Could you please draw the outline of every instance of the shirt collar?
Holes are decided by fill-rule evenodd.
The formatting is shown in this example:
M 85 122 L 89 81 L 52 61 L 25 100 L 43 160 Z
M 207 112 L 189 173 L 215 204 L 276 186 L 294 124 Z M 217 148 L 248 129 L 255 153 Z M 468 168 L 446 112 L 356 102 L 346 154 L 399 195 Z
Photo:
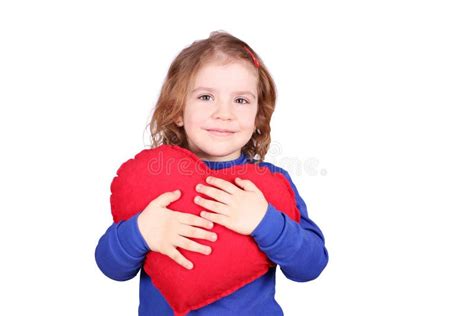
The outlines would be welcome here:
M 233 166 L 243 164 L 247 162 L 247 159 L 244 153 L 241 153 L 239 157 L 233 160 L 225 161 L 217 161 L 201 160 L 211 169 L 215 169 L 213 170 L 227 168 Z

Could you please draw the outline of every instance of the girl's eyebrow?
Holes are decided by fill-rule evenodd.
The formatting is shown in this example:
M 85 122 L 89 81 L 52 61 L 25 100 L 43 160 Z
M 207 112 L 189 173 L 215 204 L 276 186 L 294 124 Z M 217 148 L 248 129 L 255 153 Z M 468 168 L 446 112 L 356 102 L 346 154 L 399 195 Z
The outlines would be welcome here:
M 206 87 L 197 87 L 190 92 L 193 93 L 196 91 L 200 90 L 204 90 L 213 92 L 217 91 L 215 89 Z M 256 98 L 256 97 L 252 92 L 248 91 L 235 91 L 234 94 L 238 94 L 242 95 L 246 94 L 252 96 L 255 100 Z

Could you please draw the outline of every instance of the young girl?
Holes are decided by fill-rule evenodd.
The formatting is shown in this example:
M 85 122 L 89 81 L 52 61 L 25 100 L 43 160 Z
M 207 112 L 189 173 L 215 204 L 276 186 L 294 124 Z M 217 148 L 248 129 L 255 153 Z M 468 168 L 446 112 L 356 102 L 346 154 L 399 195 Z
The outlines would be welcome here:
M 302 217 L 299 224 L 267 202 L 259 188 L 251 181 L 238 179 L 233 183 L 217 178 L 208 177 L 207 184 L 196 187 L 196 191 L 213 199 L 195 199 L 195 203 L 213 212 L 202 212 L 200 216 L 174 211 L 166 207 L 180 197 L 180 192 L 167 192 L 159 196 L 140 213 L 127 220 L 111 225 L 99 241 L 96 251 L 96 263 L 106 276 L 116 280 L 128 280 L 134 277 L 142 267 L 145 256 L 149 250 L 162 253 L 188 269 L 192 269 L 194 265 L 179 252 L 178 247 L 211 256 L 212 249 L 188 238 L 206 239 L 214 242 L 219 238 L 210 230 L 215 222 L 243 235 L 251 235 L 259 247 L 271 261 L 278 265 L 286 277 L 299 283 L 316 279 L 328 263 L 328 255 L 323 234 L 316 224 L 309 218 L 305 203 L 299 194 L 288 173 L 283 169 L 263 160 L 270 144 L 270 121 L 275 106 L 276 92 L 273 80 L 260 58 L 246 43 L 225 32 L 213 32 L 208 39 L 197 41 L 182 51 L 171 64 L 150 124 L 153 147 L 163 144 L 175 144 L 188 149 L 194 153 L 211 169 L 219 169 L 251 162 L 281 173 L 287 178 L 295 194 L 296 204 Z M 261 277 L 215 302 L 189 313 L 191 315 L 283 315 L 283 311 L 275 299 L 275 266 Z M 173 315 L 172 310 L 142 268 L 140 276 L 140 298 L 139 315 Z

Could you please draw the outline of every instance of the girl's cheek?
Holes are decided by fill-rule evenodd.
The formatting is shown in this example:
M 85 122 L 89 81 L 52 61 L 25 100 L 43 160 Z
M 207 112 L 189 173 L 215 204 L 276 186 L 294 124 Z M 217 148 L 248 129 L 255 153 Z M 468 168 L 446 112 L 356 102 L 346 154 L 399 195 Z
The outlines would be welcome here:
M 249 112 L 245 120 L 243 121 L 246 123 L 244 123 L 247 128 L 253 128 L 255 121 L 257 112 L 256 111 L 252 111 L 250 112 Z
M 208 116 L 207 114 L 201 111 L 197 111 L 197 112 L 190 113 L 189 120 L 190 125 L 197 126 L 203 125 L 203 124 Z

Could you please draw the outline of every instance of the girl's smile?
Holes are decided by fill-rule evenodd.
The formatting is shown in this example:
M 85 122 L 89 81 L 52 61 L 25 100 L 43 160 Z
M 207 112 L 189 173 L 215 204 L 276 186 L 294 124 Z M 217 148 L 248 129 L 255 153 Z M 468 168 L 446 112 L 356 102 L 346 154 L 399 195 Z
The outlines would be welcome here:
M 221 137 L 223 136 L 225 136 L 223 137 L 232 135 L 236 132 L 224 129 L 207 129 L 208 132 L 213 135 Z

